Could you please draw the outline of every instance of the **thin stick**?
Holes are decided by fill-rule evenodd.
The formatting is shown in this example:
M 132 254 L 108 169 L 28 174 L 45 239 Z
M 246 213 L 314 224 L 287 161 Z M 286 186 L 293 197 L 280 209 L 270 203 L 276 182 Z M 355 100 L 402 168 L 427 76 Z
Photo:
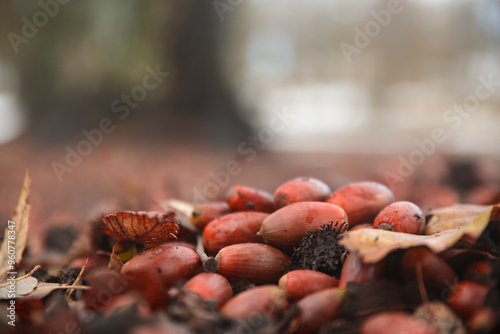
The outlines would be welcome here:
M 420 295 L 424 303 L 428 303 L 429 302 L 428 297 L 423 279 L 422 267 L 421 263 L 418 263 L 416 269 L 417 278 L 417 282 L 419 290 Z
M 197 243 L 196 252 L 199 256 L 202 264 L 203 270 L 206 272 L 216 272 L 217 270 L 217 262 L 214 257 L 210 257 L 205 253 L 203 244 L 203 240 L 201 235 L 197 235 Z
M 82 279 L 87 263 L 89 258 L 87 257 L 85 262 L 79 274 L 72 285 L 74 287 L 79 285 Z M 67 290 L 66 297 L 68 299 L 70 299 L 71 296 L 75 290 L 74 288 Z
M 17 278 L 16 277 L 15 282 L 21 281 L 20 280 L 24 279 L 29 276 L 33 276 L 31 275 L 37 271 L 37 270 L 41 268 L 41 265 L 36 265 L 31 271 L 23 276 Z M 10 285 L 12 283 L 8 282 L 7 283 L 0 285 L 0 288 L 2 288 Z

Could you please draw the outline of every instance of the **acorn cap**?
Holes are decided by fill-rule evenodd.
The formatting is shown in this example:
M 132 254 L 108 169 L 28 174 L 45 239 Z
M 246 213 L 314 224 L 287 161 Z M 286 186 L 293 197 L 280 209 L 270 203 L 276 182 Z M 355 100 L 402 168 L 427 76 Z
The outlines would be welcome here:
M 344 223 L 340 224 L 331 222 L 316 230 L 309 231 L 295 250 L 292 256 L 293 269 L 307 269 L 317 271 L 339 278 L 343 264 L 349 252 L 339 242 L 348 228 L 348 224 Z

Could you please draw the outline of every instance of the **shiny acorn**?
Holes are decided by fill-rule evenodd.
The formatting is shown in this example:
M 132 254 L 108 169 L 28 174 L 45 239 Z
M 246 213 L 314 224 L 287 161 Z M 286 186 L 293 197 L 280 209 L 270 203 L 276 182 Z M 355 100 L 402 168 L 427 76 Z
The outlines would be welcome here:
M 103 217 L 104 224 L 103 229 L 107 234 L 112 236 L 119 240 L 127 240 L 143 244 L 157 243 L 163 241 L 171 239 L 175 239 L 179 229 L 181 217 L 177 211 L 173 210 L 162 213 L 150 211 L 152 212 L 141 211 L 137 212 L 129 211 L 118 212 L 115 214 L 110 214 Z
M 423 233 L 425 228 L 425 217 L 423 211 L 418 206 L 411 202 L 405 201 L 400 201 L 389 204 L 381 211 L 374 220 L 373 227 L 377 229 L 381 229 L 403 233 L 416 234 L 418 235 Z
M 270 193 L 260 190 L 253 188 L 240 185 L 236 185 L 231 188 L 226 195 L 226 200 L 228 204 L 232 211 L 256 211 L 269 213 L 274 211 L 273 197 Z
M 288 308 L 289 304 L 285 295 L 282 289 L 275 285 L 263 285 L 240 293 L 225 303 L 220 312 L 227 317 L 239 319 L 247 319 L 256 316 L 262 317 L 266 316 L 275 318 L 282 313 Z
M 230 212 L 229 206 L 227 202 L 210 202 L 206 203 L 202 203 L 194 206 L 191 216 L 191 221 L 196 228 L 202 231 L 206 225 L 212 221 L 212 220 L 217 219 Z
M 316 332 L 319 328 L 329 321 L 338 317 L 342 308 L 346 293 L 346 289 L 331 288 L 330 289 L 320 290 L 301 299 L 297 304 L 299 311 L 299 315 L 294 320 L 291 325 L 294 334 L 307 334 Z
M 376 263 L 363 263 L 361 259 L 358 254 L 354 252 L 350 252 L 347 256 L 344 263 L 342 269 L 340 276 L 338 287 L 341 288 L 345 288 L 349 282 L 357 282 L 362 283 L 371 280 L 375 280 L 379 279 L 383 276 L 384 266 L 384 259 Z
M 448 291 L 451 285 L 457 281 L 457 276 L 451 267 L 442 259 L 427 248 L 422 246 L 423 247 L 415 247 L 407 250 L 403 256 L 401 262 L 402 270 L 404 277 L 408 280 L 417 281 L 421 271 L 422 278 L 426 288 L 439 293 L 443 291 Z
M 256 243 L 242 243 L 228 246 L 220 250 L 215 258 L 217 262 L 217 272 L 228 279 L 235 279 L 246 280 L 258 284 L 277 283 L 280 277 L 291 269 L 291 259 L 285 254 L 279 250 L 268 245 Z
M 317 179 L 309 177 L 298 177 L 300 178 L 295 178 L 284 183 L 277 188 L 274 194 L 274 205 L 276 209 L 278 209 L 293 203 L 308 201 L 325 201 L 332 191 L 328 185 Z
M 203 232 L 203 240 L 205 248 L 208 253 L 215 254 L 224 247 L 234 244 L 243 243 L 262 243 L 264 242 L 263 238 L 259 235 L 257 233 L 260 229 L 262 221 L 269 215 L 262 212 L 248 211 L 246 212 L 237 212 L 225 215 L 219 219 L 211 221 L 205 228 Z
M 126 288 L 138 291 L 144 294 L 153 308 L 162 307 L 168 299 L 167 291 L 173 285 L 179 282 L 185 281 L 201 272 L 201 263 L 199 257 L 195 251 L 189 248 L 180 246 L 171 246 L 167 244 L 162 244 L 137 255 L 124 264 L 120 272 L 125 280 L 130 283 Z
M 220 275 L 215 273 L 201 273 L 191 278 L 184 286 L 184 289 L 189 292 L 198 295 L 202 300 L 215 302 L 215 307 L 218 309 L 228 300 L 233 296 L 233 291 L 231 286 L 227 279 Z
M 298 202 L 284 207 L 267 216 L 262 223 L 259 233 L 268 244 L 283 250 L 291 250 L 299 245 L 302 239 L 306 234 L 307 231 L 319 229 L 323 225 L 325 225 L 331 221 L 336 222 L 340 225 L 348 220 L 346 213 L 341 207 L 333 204 L 318 202 Z
M 485 300 L 488 293 L 489 289 L 483 285 L 469 281 L 461 281 L 453 290 L 448 301 L 450 308 L 463 318 L 468 319 L 472 317 L 481 309 L 485 307 Z
M 308 295 L 324 289 L 336 287 L 338 286 L 339 281 L 335 278 L 326 274 L 313 270 L 293 270 L 282 276 L 279 281 L 279 286 L 284 290 L 286 295 L 289 300 L 296 301 Z
M 349 224 L 351 228 L 359 224 L 367 223 L 371 224 L 379 212 L 385 207 L 394 201 L 394 194 L 389 188 L 382 184 L 375 182 L 366 181 L 362 182 L 354 182 L 336 190 L 327 198 L 326 202 L 340 206 L 345 210 L 349 218 Z

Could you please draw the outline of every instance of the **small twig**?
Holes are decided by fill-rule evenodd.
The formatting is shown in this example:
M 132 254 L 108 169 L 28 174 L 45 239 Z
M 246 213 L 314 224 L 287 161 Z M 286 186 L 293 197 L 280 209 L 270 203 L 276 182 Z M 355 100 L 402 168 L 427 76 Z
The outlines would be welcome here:
M 29 276 L 32 276 L 33 273 L 37 271 L 37 270 L 41 268 L 41 265 L 36 265 L 31 271 L 23 276 L 19 277 L 15 279 L 15 282 L 17 282 Z M 7 283 L 0 285 L 0 288 L 2 288 L 10 285 L 12 283 L 8 282 Z
M 206 272 L 216 272 L 217 270 L 217 263 L 214 257 L 209 257 L 205 252 L 203 244 L 203 240 L 201 235 L 197 235 L 197 243 L 196 252 L 199 256 L 202 264 L 203 270 Z
M 422 267 L 421 263 L 418 263 L 416 268 L 417 280 L 418 287 L 421 298 L 424 303 L 428 303 L 429 302 L 428 297 L 423 279 Z
M 87 263 L 89 258 L 87 257 L 85 262 L 82 268 L 77 277 L 72 285 L 73 287 L 78 286 L 82 279 Z M 66 294 L 66 298 L 69 299 L 74 292 L 76 290 L 73 288 L 71 289 L 69 289 Z

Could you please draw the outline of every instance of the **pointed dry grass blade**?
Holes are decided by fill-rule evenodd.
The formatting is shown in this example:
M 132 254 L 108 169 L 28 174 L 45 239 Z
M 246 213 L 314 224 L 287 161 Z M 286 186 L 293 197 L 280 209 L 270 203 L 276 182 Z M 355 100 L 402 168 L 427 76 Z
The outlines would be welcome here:
M 14 214 L 12 220 L 13 224 L 13 228 L 12 230 L 7 227 L 4 234 L 4 239 L 0 247 L 0 281 L 6 278 L 8 271 L 12 271 L 8 261 L 9 240 L 8 238 L 9 234 L 8 231 L 14 231 L 15 234 L 10 233 L 10 235 L 14 235 L 15 239 L 9 241 L 14 241 L 15 245 L 10 244 L 15 250 L 15 263 L 19 264 L 22 259 L 22 255 L 26 246 L 29 221 L 30 204 L 28 200 L 29 195 L 31 178 L 30 174 L 27 172 L 22 186 L 20 195 L 17 206 L 14 210 Z

